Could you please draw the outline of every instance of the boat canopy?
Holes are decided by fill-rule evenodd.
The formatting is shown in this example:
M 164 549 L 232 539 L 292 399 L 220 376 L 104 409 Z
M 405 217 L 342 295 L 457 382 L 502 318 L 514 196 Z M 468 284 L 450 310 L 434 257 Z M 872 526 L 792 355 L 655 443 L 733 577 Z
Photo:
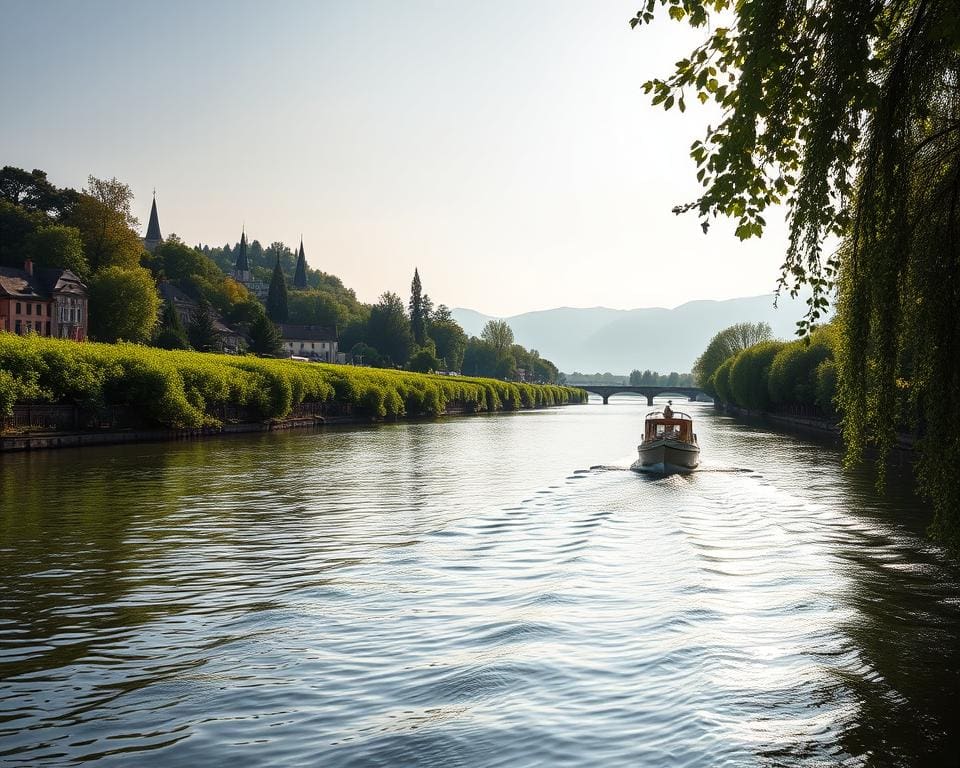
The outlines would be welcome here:
M 692 419 L 688 414 L 674 411 L 671 418 L 665 418 L 662 411 L 654 411 L 647 414 L 645 421 L 645 429 L 644 440 L 672 439 L 684 442 L 693 443 L 695 439 L 693 433 Z

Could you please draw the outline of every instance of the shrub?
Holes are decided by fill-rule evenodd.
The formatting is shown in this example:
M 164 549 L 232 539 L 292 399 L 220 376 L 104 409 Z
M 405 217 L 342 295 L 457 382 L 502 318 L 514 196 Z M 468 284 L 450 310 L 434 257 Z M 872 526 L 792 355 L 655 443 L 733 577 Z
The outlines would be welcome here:
M 770 400 L 768 383 L 769 371 L 774 359 L 779 351 L 785 346 L 784 342 L 768 341 L 751 346 L 739 353 L 732 364 L 729 375 L 729 387 L 733 402 L 742 407 L 761 411 L 769 408 Z

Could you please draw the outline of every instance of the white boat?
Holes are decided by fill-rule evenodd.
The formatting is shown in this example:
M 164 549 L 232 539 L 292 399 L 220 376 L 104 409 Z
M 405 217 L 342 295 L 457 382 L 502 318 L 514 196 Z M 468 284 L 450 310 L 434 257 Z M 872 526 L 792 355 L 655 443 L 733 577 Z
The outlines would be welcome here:
M 691 417 L 687 414 L 669 410 L 665 411 L 655 411 L 648 413 L 645 419 L 645 429 L 643 442 L 638 446 L 639 458 L 631 468 L 644 471 L 664 473 L 681 472 L 690 472 L 699 465 L 700 450 Z

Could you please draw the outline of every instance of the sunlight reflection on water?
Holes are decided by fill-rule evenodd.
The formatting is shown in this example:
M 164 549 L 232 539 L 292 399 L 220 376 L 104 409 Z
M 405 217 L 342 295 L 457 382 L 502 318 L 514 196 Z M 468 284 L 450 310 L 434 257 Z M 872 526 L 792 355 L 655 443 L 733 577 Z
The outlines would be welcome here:
M 895 486 L 888 498 L 877 498 L 866 474 L 842 473 L 834 449 L 717 417 L 707 405 L 691 404 L 703 448 L 704 472 L 662 478 L 629 472 L 645 407 L 616 397 L 610 405 L 340 430 L 2 457 L 0 532 L 0 765 L 138 764 L 536 765 L 883 765 L 950 764 L 958 743 L 952 708 L 959 686 L 957 572 L 921 538 L 923 511 Z

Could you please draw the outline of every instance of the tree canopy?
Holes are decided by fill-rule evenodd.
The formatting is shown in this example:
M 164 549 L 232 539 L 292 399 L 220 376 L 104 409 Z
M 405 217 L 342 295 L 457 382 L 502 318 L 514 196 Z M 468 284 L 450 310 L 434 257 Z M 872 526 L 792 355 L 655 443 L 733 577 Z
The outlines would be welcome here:
M 659 5 L 674 19 L 707 30 L 705 41 L 677 64 L 673 74 L 644 84 L 654 103 L 684 110 L 689 96 L 720 105 L 724 119 L 690 147 L 704 194 L 676 209 L 698 211 L 705 229 L 717 214 L 734 217 L 740 238 L 761 235 L 765 224 L 763 213 L 771 204 L 787 204 L 790 240 L 782 268 L 781 286 L 795 292 L 805 282 L 814 289 L 803 331 L 817 321 L 835 290 L 837 295 L 839 400 L 850 460 L 857 459 L 868 442 L 879 446 L 881 464 L 899 429 L 908 424 L 923 435 L 919 472 L 922 487 L 935 502 L 934 532 L 953 547 L 960 547 L 960 476 L 954 468 L 960 459 L 960 406 L 955 395 L 960 385 L 960 22 L 956 0 L 838 0 L 829 2 L 701 0 L 645 0 L 632 26 L 653 22 Z M 824 242 L 833 235 L 842 241 L 836 252 L 824 253 Z

